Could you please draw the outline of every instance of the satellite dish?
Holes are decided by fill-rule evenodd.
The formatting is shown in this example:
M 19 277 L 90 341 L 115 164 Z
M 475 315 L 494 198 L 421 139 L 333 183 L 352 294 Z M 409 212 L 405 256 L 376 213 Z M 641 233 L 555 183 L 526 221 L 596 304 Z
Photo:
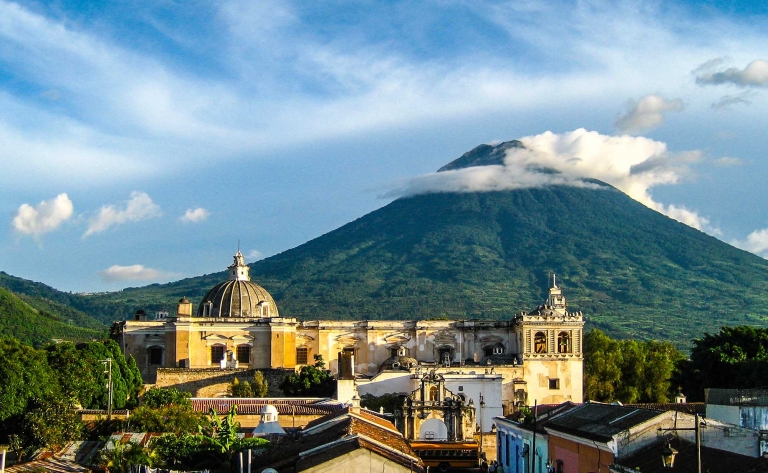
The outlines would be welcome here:
M 272 468 L 267 468 L 261 471 L 263 472 L 260 473 L 278 473 L 277 470 L 276 470 Z

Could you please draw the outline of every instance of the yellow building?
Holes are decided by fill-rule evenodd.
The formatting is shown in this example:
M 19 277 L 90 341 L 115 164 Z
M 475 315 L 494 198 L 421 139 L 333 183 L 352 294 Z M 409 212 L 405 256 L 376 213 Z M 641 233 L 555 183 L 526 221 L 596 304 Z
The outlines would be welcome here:
M 410 378 L 426 367 L 445 373 L 494 373 L 502 377 L 502 401 L 505 412 L 518 405 L 582 401 L 582 343 L 583 317 L 580 312 L 568 312 L 565 296 L 554 280 L 545 303 L 530 313 L 523 312 L 505 320 L 406 321 L 382 320 L 341 321 L 321 320 L 305 321 L 281 317 L 273 298 L 264 288 L 251 281 L 242 254 L 238 251 L 229 270 L 228 280 L 212 288 L 194 311 L 191 302 L 184 298 L 179 301 L 176 316 L 150 321 L 140 310 L 134 320 L 115 323 L 113 333 L 125 352 L 135 357 L 146 383 L 155 383 L 158 368 L 183 368 L 191 371 L 202 368 L 291 369 L 314 361 L 314 355 L 321 355 L 333 372 L 338 372 L 338 353 L 353 355 L 356 376 L 382 380 L 391 378 L 391 383 L 381 384 L 381 389 L 391 388 L 393 392 L 412 392 Z

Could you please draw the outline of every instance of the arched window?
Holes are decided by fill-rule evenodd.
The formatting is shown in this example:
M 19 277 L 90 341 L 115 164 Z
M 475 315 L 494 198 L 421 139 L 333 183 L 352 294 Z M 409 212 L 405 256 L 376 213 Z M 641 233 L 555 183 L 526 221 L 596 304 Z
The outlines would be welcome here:
M 262 307 L 262 315 L 263 317 L 267 317 L 270 315 L 269 310 L 269 306 L 268 304 L 264 304 Z
M 225 345 L 212 345 L 211 348 L 211 362 L 214 364 L 218 363 L 224 358 L 225 350 Z
M 247 345 L 238 345 L 236 353 L 237 359 L 240 363 L 244 363 L 246 364 L 250 363 L 251 346 Z
M 567 332 L 560 332 L 558 336 L 558 353 L 572 353 L 571 335 Z
M 545 332 L 537 332 L 534 337 L 534 353 L 547 353 L 547 338 Z
M 149 366 L 159 366 L 163 364 L 163 348 L 159 346 L 152 346 L 147 348 L 148 361 Z
M 429 400 L 432 401 L 438 401 L 439 396 L 438 391 L 438 387 L 436 386 L 432 386 L 429 390 Z

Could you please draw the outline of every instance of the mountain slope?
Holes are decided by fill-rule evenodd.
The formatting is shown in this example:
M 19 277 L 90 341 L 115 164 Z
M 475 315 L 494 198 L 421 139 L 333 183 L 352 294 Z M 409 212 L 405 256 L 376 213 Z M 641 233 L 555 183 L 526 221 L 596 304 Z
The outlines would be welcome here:
M 106 329 L 98 330 L 80 327 L 61 320 L 56 316 L 46 311 L 36 309 L 10 291 L 0 287 L 0 337 L 13 337 L 25 343 L 39 346 L 50 342 L 55 338 L 61 338 L 76 341 L 81 341 L 104 337 L 107 333 Z
M 403 198 L 308 243 L 252 265 L 251 278 L 273 293 L 282 315 L 310 319 L 505 318 L 543 302 L 549 272 L 556 272 L 572 309 L 583 310 L 591 323 L 617 335 L 674 340 L 682 345 L 705 331 L 716 331 L 721 325 L 750 324 L 765 325 L 768 308 L 768 261 L 738 249 L 651 210 L 608 185 L 598 189 L 555 186 L 545 188 L 483 193 L 435 194 Z M 172 304 L 184 294 L 196 303 L 206 290 L 226 277 L 223 272 L 164 285 L 156 285 L 93 297 L 115 307 L 133 302 L 126 316 L 138 307 L 172 309 Z

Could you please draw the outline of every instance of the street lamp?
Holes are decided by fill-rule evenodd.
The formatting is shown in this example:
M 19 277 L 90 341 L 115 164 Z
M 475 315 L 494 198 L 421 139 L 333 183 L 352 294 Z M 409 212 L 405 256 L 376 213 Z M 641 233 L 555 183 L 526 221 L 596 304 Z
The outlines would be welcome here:
M 112 414 L 113 393 L 112 372 L 112 358 L 108 358 L 104 360 L 99 361 L 104 364 L 105 369 L 104 374 L 108 374 L 108 380 L 107 384 L 108 394 L 108 404 L 107 408 L 108 414 L 108 421 L 111 422 Z
M 674 465 L 675 457 L 678 452 L 668 443 L 666 447 L 662 451 L 662 460 L 664 468 L 668 469 L 672 469 Z
M 480 411 L 480 446 L 479 446 L 481 461 L 483 457 L 483 430 L 484 432 L 483 423 L 483 410 L 485 406 L 484 398 L 481 393 L 479 397 L 480 403 L 479 401 Z
M 665 429 L 659 428 L 658 432 L 683 431 L 695 431 L 695 439 L 697 455 L 697 472 L 702 473 L 701 456 L 701 429 L 702 423 L 699 414 L 695 414 L 695 426 L 692 428 L 673 428 Z M 675 455 L 679 453 L 668 444 L 662 451 L 662 461 L 665 468 L 671 469 L 673 467 Z

